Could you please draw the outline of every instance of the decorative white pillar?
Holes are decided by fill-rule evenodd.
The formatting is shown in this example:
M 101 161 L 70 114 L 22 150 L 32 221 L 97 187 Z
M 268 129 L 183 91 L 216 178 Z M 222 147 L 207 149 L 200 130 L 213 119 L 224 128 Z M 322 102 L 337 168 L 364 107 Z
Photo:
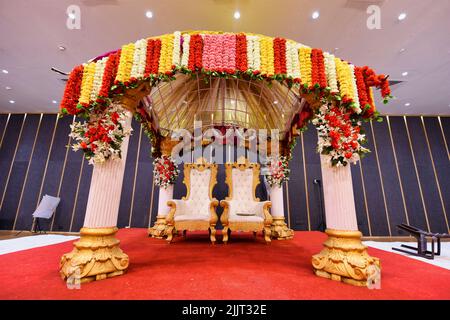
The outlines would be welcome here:
M 103 279 L 123 274 L 129 265 L 129 258 L 119 247 L 120 241 L 115 238 L 118 215 L 129 140 L 128 136 L 122 141 L 121 159 L 113 160 L 108 160 L 104 163 L 94 165 L 86 212 L 83 228 L 80 231 L 80 240 L 74 243 L 73 251 L 63 256 L 60 263 L 60 270 L 61 276 L 64 280 L 70 278 L 84 282 Z M 132 114 L 128 112 L 124 130 L 131 128 Z
M 350 165 L 338 167 L 332 167 L 329 156 L 321 155 L 321 164 L 326 221 L 328 238 L 324 243 L 324 248 L 320 253 L 313 256 L 312 261 L 313 268 L 316 275 L 338 281 L 342 281 L 351 284 L 361 286 L 366 286 L 368 277 L 375 272 L 380 271 L 380 262 L 378 258 L 374 258 L 368 255 L 366 246 L 361 243 L 361 238 L 362 234 L 358 231 L 351 173 Z
M 173 199 L 174 185 L 170 185 L 166 188 L 160 188 L 159 190 L 158 209 L 158 213 L 156 219 L 157 219 L 153 227 L 149 228 L 148 231 L 149 236 L 155 237 L 160 239 L 166 236 L 166 223 L 165 219 L 171 208 L 167 206 L 167 201 Z
M 279 240 L 283 240 L 292 239 L 294 234 L 293 230 L 289 229 L 285 222 L 284 209 L 284 203 L 283 190 L 282 186 L 275 185 L 269 189 L 270 199 L 272 205 L 271 209 L 271 213 L 273 220 L 271 227 L 271 236 Z

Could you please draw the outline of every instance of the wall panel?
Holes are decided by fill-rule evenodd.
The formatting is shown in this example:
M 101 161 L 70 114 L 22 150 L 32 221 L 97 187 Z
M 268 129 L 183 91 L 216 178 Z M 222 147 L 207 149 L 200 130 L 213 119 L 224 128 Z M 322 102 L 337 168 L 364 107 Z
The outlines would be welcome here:
M 40 115 L 28 115 L 24 120 L 23 125 L 17 133 L 19 137 L 12 160 L 13 161 L 8 172 L 7 185 L 2 196 L 0 213 L 1 229 L 14 229 L 16 220 L 17 211 L 22 193 L 22 189 L 27 175 L 27 169 L 33 149 L 35 139 L 39 125 L 40 119 Z
M 433 232 L 448 232 L 450 201 L 450 162 L 447 149 L 450 138 L 450 117 L 425 117 L 422 122 L 421 117 L 407 117 L 408 131 L 403 117 L 389 117 L 389 121 L 365 125 L 369 142 L 367 146 L 373 151 L 360 164 L 351 166 L 358 226 L 363 235 L 389 236 L 389 225 L 392 235 L 401 235 L 396 228 L 397 223 L 407 222 L 426 230 L 429 224 Z M 58 120 L 55 114 L 44 114 L 39 128 L 40 115 L 28 115 L 24 123 L 24 114 L 11 114 L 8 122 L 8 114 L 0 114 L 0 140 L 3 135 L 3 143 L 0 147 L 0 194 L 4 199 L 0 214 L 0 229 L 12 229 L 16 220 L 16 230 L 30 230 L 33 221 L 31 215 L 42 196 L 46 194 L 62 197 L 53 220 L 41 222 L 41 226 L 48 230 L 53 226 L 53 231 L 78 231 L 83 225 L 93 167 L 80 154 L 67 149 L 69 126 L 73 119 L 69 116 Z M 285 214 L 286 220 L 294 230 L 319 230 L 323 222 L 320 199 L 321 190 L 313 181 L 321 178 L 320 157 L 316 152 L 317 132 L 311 124 L 293 149 L 293 159 L 290 164 L 291 176 L 289 183 L 284 186 Z M 120 206 L 118 226 L 147 227 L 155 222 L 157 213 L 159 188 L 152 185 L 152 159 L 150 155 L 150 143 L 137 122 L 133 120 L 132 126 L 134 130 L 130 140 Z M 225 171 L 223 165 L 219 165 L 217 186 L 213 193 L 216 198 L 223 199 L 228 193 L 225 183 Z M 181 172 L 175 186 L 174 197 L 178 199 L 185 195 L 186 189 L 183 183 L 183 166 L 179 165 Z M 267 197 L 262 177 L 256 194 L 264 201 Z
M 426 210 L 425 211 L 431 232 L 447 232 L 447 228 L 445 224 L 445 216 L 443 207 L 439 195 L 439 191 L 436 178 L 434 174 L 432 163 L 423 126 L 420 117 L 407 117 L 407 123 L 408 131 L 410 135 L 413 153 L 415 160 L 420 183 Z

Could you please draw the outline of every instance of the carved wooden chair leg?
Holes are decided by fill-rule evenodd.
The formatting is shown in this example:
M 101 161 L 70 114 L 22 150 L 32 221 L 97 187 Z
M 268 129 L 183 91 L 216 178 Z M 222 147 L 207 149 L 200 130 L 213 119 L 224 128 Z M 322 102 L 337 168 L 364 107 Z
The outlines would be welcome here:
M 255 239 L 257 236 L 257 231 L 253 231 L 253 235 Z
M 270 227 L 264 227 L 264 238 L 267 244 L 269 244 L 271 241 L 271 231 Z
M 186 237 L 187 230 L 183 230 L 182 235 L 183 233 L 183 238 L 187 238 Z
M 169 244 L 172 242 L 174 234 L 175 229 L 174 226 L 168 226 L 167 231 L 167 237 L 166 239 Z
M 229 228 L 228 226 L 224 226 L 222 230 L 222 236 L 223 236 L 222 240 L 224 244 L 227 244 L 228 240 L 229 232 Z
M 210 228 L 210 239 L 212 244 L 214 245 L 216 241 L 216 236 L 215 238 L 216 232 L 215 226 L 211 225 Z

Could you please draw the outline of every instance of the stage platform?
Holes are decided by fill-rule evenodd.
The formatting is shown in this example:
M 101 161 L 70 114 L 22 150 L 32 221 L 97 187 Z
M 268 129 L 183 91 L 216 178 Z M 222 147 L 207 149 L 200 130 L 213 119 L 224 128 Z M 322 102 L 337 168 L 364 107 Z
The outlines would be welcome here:
M 294 240 L 273 242 L 267 246 L 260 234 L 255 240 L 251 234 L 233 234 L 228 245 L 221 244 L 219 235 L 217 245 L 211 245 L 206 233 L 187 234 L 187 238 L 177 237 L 170 246 L 163 240 L 148 238 L 145 229 L 121 229 L 118 234 L 122 249 L 130 256 L 130 266 L 127 274 L 115 278 L 83 284 L 80 289 L 69 289 L 59 276 L 58 267 L 60 256 L 72 250 L 73 240 L 66 242 L 0 255 L 0 299 L 164 299 L 276 299 L 381 299 L 385 300 L 400 299 L 450 299 L 450 271 L 445 269 L 390 252 L 369 248 L 370 255 L 381 258 L 382 267 L 381 290 L 371 290 L 317 277 L 312 273 L 311 256 L 320 251 L 326 236 L 319 232 L 296 232 Z

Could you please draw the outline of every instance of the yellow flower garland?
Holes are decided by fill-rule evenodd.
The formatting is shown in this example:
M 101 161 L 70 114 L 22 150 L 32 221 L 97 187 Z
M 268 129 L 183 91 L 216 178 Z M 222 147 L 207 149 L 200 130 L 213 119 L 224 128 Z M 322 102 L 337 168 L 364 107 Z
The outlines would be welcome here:
M 159 65 L 158 72 L 160 73 L 164 73 L 169 70 L 171 70 L 172 61 L 173 45 L 173 38 L 174 38 L 173 34 L 169 34 L 171 35 L 165 35 L 161 37 L 161 47 Z
M 310 86 L 312 82 L 312 68 L 311 55 L 312 49 L 307 47 L 301 47 L 299 51 L 300 68 L 301 80 L 303 85 L 306 84 Z
M 346 97 L 349 99 L 353 99 L 354 97 L 354 91 L 352 85 L 352 78 L 351 69 L 347 62 L 343 61 L 339 58 L 335 58 L 335 59 L 337 78 L 339 82 L 339 85 L 341 97 Z
M 117 73 L 116 77 L 116 81 L 124 82 L 129 80 L 133 63 L 134 55 L 134 47 L 135 47 L 134 43 L 132 43 L 123 46 L 121 52 L 119 64 Z
M 80 94 L 79 103 L 84 104 L 89 104 L 90 100 L 90 97 L 93 85 L 94 78 L 96 66 L 96 62 L 92 62 L 86 65 L 85 64 L 83 75 Z
M 273 75 L 274 75 L 275 71 L 274 70 L 274 58 L 273 39 L 269 37 L 261 37 L 260 40 L 260 48 L 261 66 L 261 70 L 260 70 L 262 74 Z

